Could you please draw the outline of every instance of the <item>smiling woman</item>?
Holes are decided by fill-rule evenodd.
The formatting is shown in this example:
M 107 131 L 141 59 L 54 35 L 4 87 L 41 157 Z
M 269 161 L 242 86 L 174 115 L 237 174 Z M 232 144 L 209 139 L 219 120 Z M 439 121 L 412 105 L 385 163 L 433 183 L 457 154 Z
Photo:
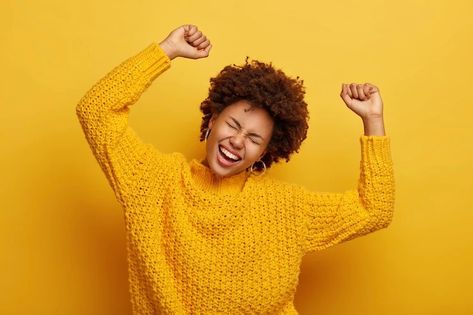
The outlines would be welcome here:
M 253 169 L 260 170 L 270 168 L 273 162 L 277 162 L 281 159 L 289 160 L 292 153 L 297 152 L 307 134 L 309 113 L 304 99 L 305 91 L 302 80 L 290 78 L 281 69 L 275 69 L 271 63 L 267 64 L 256 60 L 249 62 L 247 57 L 244 66 L 228 65 L 214 78 L 210 78 L 211 86 L 209 90 L 209 96 L 202 102 L 201 107 L 203 115 L 201 127 L 201 141 L 212 128 L 212 121 L 229 106 L 239 106 L 239 109 L 230 109 L 240 116 L 243 123 L 250 118 L 254 130 L 266 134 L 265 140 L 259 139 L 261 156 L 255 155 L 240 165 L 237 169 L 221 172 L 210 163 L 209 165 L 217 175 L 226 176 L 234 174 L 238 171 Z M 233 126 L 241 130 L 241 124 L 233 119 Z M 208 143 L 207 149 L 209 153 L 212 148 Z M 257 137 L 254 131 L 252 135 L 253 140 Z M 228 114 L 224 114 L 225 120 Z M 247 147 L 243 145 L 243 150 Z
M 347 106 L 363 118 L 366 133 L 360 137 L 361 151 L 360 176 L 357 188 L 341 193 L 311 192 L 297 185 L 279 181 L 259 172 L 280 159 L 288 160 L 291 153 L 296 152 L 306 135 L 308 114 L 301 80 L 287 78 L 283 72 L 261 62 L 247 63 L 241 67 L 226 66 L 212 82 L 208 98 L 201 103 L 202 113 L 201 140 L 206 140 L 206 158 L 202 161 L 195 159 L 189 162 L 180 152 L 164 154 L 150 144 L 145 144 L 128 124 L 130 107 L 160 74 L 169 69 L 174 58 L 181 57 L 196 59 L 208 56 L 211 46 L 210 42 L 194 25 L 185 25 L 176 29 L 161 43 L 154 42 L 116 67 L 94 85 L 79 101 L 76 112 L 89 145 L 123 208 L 126 225 L 130 294 L 134 314 L 298 314 L 293 303 L 298 282 L 301 259 L 306 253 L 323 249 L 386 227 L 391 223 L 394 207 L 394 181 L 389 138 L 383 134 L 382 104 L 378 89 L 371 85 L 343 85 L 341 96 Z

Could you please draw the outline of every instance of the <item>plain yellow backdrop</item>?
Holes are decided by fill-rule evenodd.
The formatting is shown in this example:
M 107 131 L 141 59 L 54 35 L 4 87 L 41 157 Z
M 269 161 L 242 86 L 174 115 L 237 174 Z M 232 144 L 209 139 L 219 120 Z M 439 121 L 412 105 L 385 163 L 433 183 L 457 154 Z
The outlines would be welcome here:
M 211 39 L 213 47 L 209 58 L 197 60 L 174 59 L 170 69 L 159 77 L 133 107 L 129 123 L 143 138 L 165 152 L 181 151 L 190 159 L 203 156 L 203 144 L 198 141 L 200 122 L 199 106 L 208 91 L 210 77 L 215 76 L 225 65 L 244 62 L 245 56 L 272 63 L 289 75 L 304 78 L 310 113 L 310 127 L 307 139 L 288 164 L 282 163 L 269 170 L 274 177 L 304 185 L 313 190 L 339 192 L 355 187 L 359 174 L 361 119 L 346 107 L 339 96 L 341 84 L 371 82 L 379 87 L 384 103 L 386 132 L 391 138 L 396 184 L 395 217 L 389 228 L 304 257 L 295 303 L 301 314 L 473 314 L 472 233 L 472 145 L 473 1 L 248 1 L 2 1 L 0 66 L 2 122 L 0 126 L 1 152 L 0 191 L 1 195 L 0 240 L 1 249 L 0 314 L 130 314 L 124 227 L 121 209 L 86 142 L 75 114 L 75 106 L 84 93 L 111 69 L 152 42 L 164 39 L 174 28 L 187 23 L 195 24 Z

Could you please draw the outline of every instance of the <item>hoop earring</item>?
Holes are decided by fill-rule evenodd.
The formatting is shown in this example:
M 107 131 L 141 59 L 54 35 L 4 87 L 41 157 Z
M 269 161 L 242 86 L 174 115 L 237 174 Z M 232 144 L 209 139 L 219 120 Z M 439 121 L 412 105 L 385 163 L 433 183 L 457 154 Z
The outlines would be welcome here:
M 266 168 L 267 169 L 265 164 L 263 160 L 259 160 L 255 162 L 251 165 L 250 169 L 250 173 L 255 174 L 257 176 L 261 176 L 266 172 Z M 263 165 L 263 171 L 259 173 L 259 174 L 254 171 L 254 164 L 258 162 L 261 162 Z
M 209 135 L 210 133 L 210 128 L 207 128 L 207 129 L 204 139 L 206 144 Z

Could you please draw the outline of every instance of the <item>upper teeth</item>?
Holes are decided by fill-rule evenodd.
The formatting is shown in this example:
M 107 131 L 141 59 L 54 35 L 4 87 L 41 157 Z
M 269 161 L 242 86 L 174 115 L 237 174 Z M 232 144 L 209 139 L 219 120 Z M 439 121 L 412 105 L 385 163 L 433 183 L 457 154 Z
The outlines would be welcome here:
M 221 145 L 221 149 L 224 154 L 228 157 L 232 159 L 237 160 L 239 159 L 239 157 L 233 154 L 227 150 L 222 146 Z

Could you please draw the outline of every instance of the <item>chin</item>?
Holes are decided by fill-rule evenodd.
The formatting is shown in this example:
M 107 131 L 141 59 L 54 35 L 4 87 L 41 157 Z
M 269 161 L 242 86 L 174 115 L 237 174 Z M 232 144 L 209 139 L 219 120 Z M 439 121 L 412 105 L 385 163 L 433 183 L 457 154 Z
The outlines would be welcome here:
M 220 165 L 219 166 L 217 161 L 212 162 L 214 163 L 210 163 L 210 169 L 213 174 L 219 177 L 229 177 L 240 172 L 240 171 L 233 169 L 223 169 Z

